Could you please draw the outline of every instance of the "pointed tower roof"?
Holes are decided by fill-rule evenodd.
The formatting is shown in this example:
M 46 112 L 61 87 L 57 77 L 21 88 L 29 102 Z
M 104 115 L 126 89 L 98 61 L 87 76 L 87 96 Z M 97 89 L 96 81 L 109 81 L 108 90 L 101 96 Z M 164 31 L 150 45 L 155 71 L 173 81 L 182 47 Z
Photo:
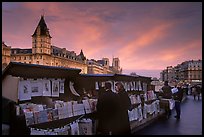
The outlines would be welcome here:
M 44 19 L 44 17 L 45 16 L 41 15 L 41 18 L 38 24 L 38 26 L 37 26 L 35 31 L 33 35 L 31 36 L 36 36 L 37 34 L 38 28 L 40 28 L 40 36 L 47 35 L 51 38 L 50 34 L 49 33 L 49 29 L 48 29 Z
M 83 53 L 82 48 L 81 51 L 79 55 L 79 57 L 80 55 L 82 60 L 83 60 L 87 59 L 86 58 Z

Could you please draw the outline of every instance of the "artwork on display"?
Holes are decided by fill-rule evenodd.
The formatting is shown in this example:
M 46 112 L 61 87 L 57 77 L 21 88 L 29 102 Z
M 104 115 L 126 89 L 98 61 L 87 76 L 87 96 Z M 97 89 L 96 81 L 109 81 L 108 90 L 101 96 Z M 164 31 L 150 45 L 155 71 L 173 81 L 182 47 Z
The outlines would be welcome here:
M 60 89 L 59 93 L 64 93 L 64 85 L 65 79 L 61 79 L 63 80 L 60 80 Z
M 79 135 L 79 127 L 78 122 L 73 122 L 75 123 L 70 124 L 71 130 L 71 135 Z
M 85 110 L 86 114 L 91 113 L 91 108 L 88 100 L 82 100 Z
M 143 83 L 143 91 L 146 92 L 147 92 L 147 83 Z
M 135 92 L 136 88 L 136 84 L 134 80 L 133 82 L 133 89 Z
M 52 97 L 59 97 L 59 81 L 57 80 L 52 80 Z
M 43 89 L 42 80 L 40 79 L 34 80 L 30 79 L 31 93 L 32 97 L 37 96 L 42 96 L 43 92 L 42 93 Z
M 141 103 L 138 107 L 138 116 L 140 122 L 143 118 L 142 109 Z
M 130 91 L 130 84 L 131 83 L 127 82 L 127 90 Z
M 134 90 L 134 86 L 133 82 L 130 82 L 131 87 L 131 91 L 133 91 Z
M 42 84 L 43 82 L 43 96 L 51 96 L 51 84 L 50 80 L 43 80 Z
M 139 87 L 139 91 L 142 91 L 141 81 L 139 81 L 138 84 Z
M 97 82 L 95 82 L 95 89 L 98 90 L 99 90 L 99 83 Z
M 18 90 L 18 98 L 20 101 L 27 100 L 31 100 L 31 92 L 30 81 L 25 80 L 21 80 L 19 81 Z
M 136 85 L 135 90 L 138 91 L 139 89 L 139 81 L 136 81 Z
M 127 82 L 124 82 L 124 86 L 126 92 L 127 90 Z

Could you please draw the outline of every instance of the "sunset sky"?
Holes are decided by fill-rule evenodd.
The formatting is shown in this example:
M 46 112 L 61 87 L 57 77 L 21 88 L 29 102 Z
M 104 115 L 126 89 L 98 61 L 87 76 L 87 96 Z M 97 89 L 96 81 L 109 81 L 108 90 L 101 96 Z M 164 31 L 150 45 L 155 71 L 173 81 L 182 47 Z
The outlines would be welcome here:
M 123 69 L 123 74 L 130 74 L 131 72 L 135 72 L 139 75 L 159 78 L 160 72 L 168 66 L 175 66 L 178 64 L 188 60 L 192 60 L 202 59 L 202 2 L 126 2 L 75 2 L 3 2 L 2 5 L 2 41 L 13 48 L 32 48 L 32 41 L 31 36 L 34 32 L 42 15 L 44 9 L 44 18 L 52 37 L 52 45 L 62 48 L 65 48 L 70 51 L 75 51 L 78 55 L 82 49 L 87 59 L 94 59 L 98 60 L 108 56 L 111 64 L 113 57 L 120 57 L 120 64 Z

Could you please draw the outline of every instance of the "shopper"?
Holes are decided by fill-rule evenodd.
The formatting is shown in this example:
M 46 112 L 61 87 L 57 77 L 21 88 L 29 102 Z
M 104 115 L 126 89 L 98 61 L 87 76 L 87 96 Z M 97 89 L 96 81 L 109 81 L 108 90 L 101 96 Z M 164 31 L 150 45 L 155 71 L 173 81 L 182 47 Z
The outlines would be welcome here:
M 197 89 L 196 85 L 192 87 L 192 95 L 194 96 L 194 100 L 196 100 L 196 97 L 198 93 L 197 94 Z
M 99 133 L 98 134 L 108 135 L 112 135 L 117 134 L 118 125 L 116 125 L 117 120 L 117 116 L 119 108 L 119 103 L 118 105 L 119 98 L 117 94 L 113 92 L 112 93 L 111 87 L 111 83 L 107 82 L 105 84 L 105 92 L 100 95 L 98 99 L 97 106 L 97 114 L 99 122 L 98 125 L 98 129 Z
M 122 83 L 121 82 L 117 82 L 115 86 L 116 86 L 116 92 L 118 93 L 119 97 L 119 102 L 120 102 L 119 104 L 120 106 L 117 117 L 118 117 L 118 120 L 116 124 L 119 126 L 117 133 L 118 134 L 120 135 L 131 134 L 130 124 L 128 114 L 128 110 L 131 110 L 131 102 L 127 92 L 125 90 Z
M 164 86 L 162 88 L 163 94 L 162 92 L 162 97 L 165 99 L 172 99 L 172 95 L 171 88 L 168 84 L 168 81 L 165 81 Z M 165 113 L 167 117 L 168 119 L 171 114 L 171 112 L 170 107 L 166 107 L 165 109 Z
M 180 119 L 181 109 L 180 104 L 182 100 L 183 96 L 183 92 L 179 84 L 177 88 L 177 86 L 175 83 L 175 87 L 172 89 L 173 99 L 175 100 L 175 104 L 176 116 L 173 116 L 177 119 Z

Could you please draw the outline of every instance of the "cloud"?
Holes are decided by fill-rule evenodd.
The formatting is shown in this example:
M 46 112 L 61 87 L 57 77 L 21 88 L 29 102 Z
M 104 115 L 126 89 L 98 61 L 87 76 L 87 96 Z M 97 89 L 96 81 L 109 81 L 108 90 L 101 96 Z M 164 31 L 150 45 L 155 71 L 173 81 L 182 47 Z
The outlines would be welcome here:
M 119 50 L 118 49 L 118 54 L 122 56 L 120 57 L 124 59 L 126 58 L 137 55 L 138 50 L 145 47 L 152 46 L 152 42 L 153 43 L 158 40 L 165 37 L 165 35 L 168 31 L 168 30 L 172 25 L 168 23 L 165 23 L 161 24 L 157 25 L 159 26 L 154 26 L 149 30 L 142 32 L 139 36 L 135 38 L 124 46 L 124 47 Z

